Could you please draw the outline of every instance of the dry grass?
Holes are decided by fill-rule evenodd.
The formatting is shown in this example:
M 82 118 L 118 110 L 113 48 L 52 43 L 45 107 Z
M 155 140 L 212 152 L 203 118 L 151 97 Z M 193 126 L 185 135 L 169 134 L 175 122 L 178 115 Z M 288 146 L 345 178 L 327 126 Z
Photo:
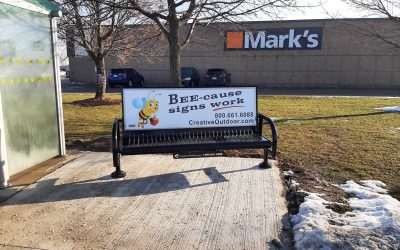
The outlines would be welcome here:
M 335 182 L 342 182 L 346 180 L 377 179 L 387 183 L 392 194 L 400 199 L 400 185 L 398 180 L 400 171 L 400 114 L 379 112 L 373 108 L 399 105 L 400 99 L 362 98 L 316 98 L 272 97 L 260 99 L 260 111 L 272 117 L 277 117 L 276 123 L 280 134 L 279 147 L 280 157 L 296 161 L 310 169 L 319 173 L 322 178 Z
M 279 132 L 279 157 L 296 161 L 313 171 L 318 172 L 321 177 L 329 181 L 342 182 L 346 180 L 377 179 L 381 180 L 388 184 L 390 190 L 396 197 L 400 197 L 400 184 L 398 180 L 400 171 L 400 114 L 384 113 L 373 109 L 377 107 L 392 106 L 399 106 L 400 99 L 366 98 L 316 98 L 294 97 L 261 97 L 259 101 L 259 111 L 271 117 L 275 117 Z M 91 95 L 63 94 L 66 138 L 68 145 L 77 140 L 90 141 L 102 136 L 110 136 L 113 119 L 121 116 L 121 105 L 90 107 L 84 107 L 68 104 L 75 101 L 94 97 Z M 120 99 L 120 95 L 108 95 L 109 98 Z
M 115 117 L 121 117 L 122 109 L 121 105 L 90 106 L 86 107 L 87 106 L 76 105 L 77 101 L 92 98 L 94 94 L 63 94 L 65 128 L 67 146 L 77 140 L 85 141 L 97 139 L 102 136 L 110 136 L 113 121 Z M 117 95 L 107 95 L 107 98 L 119 100 L 121 96 Z

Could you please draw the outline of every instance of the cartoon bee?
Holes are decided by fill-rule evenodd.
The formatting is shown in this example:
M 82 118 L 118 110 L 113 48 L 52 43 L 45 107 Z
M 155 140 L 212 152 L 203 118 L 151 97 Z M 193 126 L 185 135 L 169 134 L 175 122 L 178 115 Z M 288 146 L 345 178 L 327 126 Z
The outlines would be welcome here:
M 152 97 L 154 98 L 149 97 L 151 93 L 156 92 L 154 91 L 153 91 L 149 93 L 148 98 L 135 98 L 132 102 L 133 107 L 137 108 L 135 109 L 140 109 L 139 114 L 138 124 L 138 128 L 144 128 L 144 125 L 148 123 L 149 120 L 151 125 L 155 126 L 158 124 L 159 120 L 155 117 L 155 113 L 157 113 L 159 109 L 159 104 L 157 100 L 155 100 L 155 97 L 162 94 L 157 94 Z

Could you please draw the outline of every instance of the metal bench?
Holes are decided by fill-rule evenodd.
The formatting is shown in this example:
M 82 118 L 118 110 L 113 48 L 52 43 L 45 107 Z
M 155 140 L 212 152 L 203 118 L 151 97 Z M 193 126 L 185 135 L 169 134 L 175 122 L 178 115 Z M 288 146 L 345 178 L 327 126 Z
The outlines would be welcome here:
M 202 157 L 218 156 L 222 155 L 221 150 L 240 149 L 254 149 L 259 148 L 264 150 L 264 160 L 259 167 L 264 168 L 270 168 L 268 157 L 275 158 L 277 151 L 277 130 L 272 120 L 268 117 L 257 112 L 257 105 L 255 105 L 255 120 L 254 124 L 248 125 L 237 124 L 230 126 L 213 126 L 205 125 L 198 128 L 180 128 L 164 129 L 143 129 L 138 127 L 143 126 L 144 120 L 140 120 L 137 126 L 131 125 L 135 127 L 132 131 L 124 123 L 128 110 L 124 107 L 123 108 L 123 119 L 116 118 L 113 125 L 112 132 L 112 142 L 113 164 L 116 169 L 111 175 L 112 178 L 122 178 L 127 174 L 121 170 L 120 155 L 152 154 L 159 153 L 172 153 L 175 158 Z M 271 133 L 271 141 L 263 136 L 263 124 L 268 122 Z M 133 91 L 124 89 L 122 94 L 123 96 L 123 106 L 130 105 L 126 99 L 126 91 Z M 155 89 L 140 89 L 140 91 L 150 91 L 155 92 Z M 231 112 L 228 114 L 236 114 L 227 109 L 226 109 L 221 112 Z M 193 92 L 199 91 L 205 89 L 197 88 Z M 172 89 L 159 89 L 160 92 Z M 257 100 L 256 90 L 253 98 Z M 222 88 L 231 90 L 235 88 Z

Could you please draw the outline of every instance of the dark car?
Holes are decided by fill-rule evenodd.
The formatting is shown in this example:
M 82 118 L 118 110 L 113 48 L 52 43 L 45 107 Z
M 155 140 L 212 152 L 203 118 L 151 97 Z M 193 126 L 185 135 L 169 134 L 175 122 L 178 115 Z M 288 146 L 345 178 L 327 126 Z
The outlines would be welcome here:
M 230 86 L 231 80 L 231 74 L 226 71 L 228 70 L 221 68 L 216 68 L 212 69 L 208 69 L 206 74 L 204 78 L 204 85 L 207 86 Z
M 200 84 L 200 76 L 196 68 L 190 67 L 182 67 L 181 70 L 181 80 L 182 86 L 187 87 L 198 87 Z
M 112 68 L 108 77 L 108 83 L 109 87 L 113 87 L 116 85 L 121 85 L 126 87 L 130 87 L 137 86 L 142 87 L 144 83 L 144 79 L 142 75 L 132 68 L 114 68 L 113 70 Z

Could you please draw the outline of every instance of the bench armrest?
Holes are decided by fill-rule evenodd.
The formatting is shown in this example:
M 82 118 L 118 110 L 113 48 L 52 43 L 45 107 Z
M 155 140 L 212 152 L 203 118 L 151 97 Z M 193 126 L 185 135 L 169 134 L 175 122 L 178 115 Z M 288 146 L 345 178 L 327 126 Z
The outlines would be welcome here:
M 113 153 L 121 152 L 121 148 L 120 133 L 120 123 L 122 122 L 121 119 L 117 118 L 114 121 L 112 129 L 112 149 Z
M 272 119 L 260 113 L 257 114 L 258 129 L 261 136 L 262 134 L 264 121 L 267 121 L 269 125 L 271 130 L 272 140 L 272 158 L 274 159 L 276 158 L 277 150 L 277 146 L 278 136 L 276 127 Z

